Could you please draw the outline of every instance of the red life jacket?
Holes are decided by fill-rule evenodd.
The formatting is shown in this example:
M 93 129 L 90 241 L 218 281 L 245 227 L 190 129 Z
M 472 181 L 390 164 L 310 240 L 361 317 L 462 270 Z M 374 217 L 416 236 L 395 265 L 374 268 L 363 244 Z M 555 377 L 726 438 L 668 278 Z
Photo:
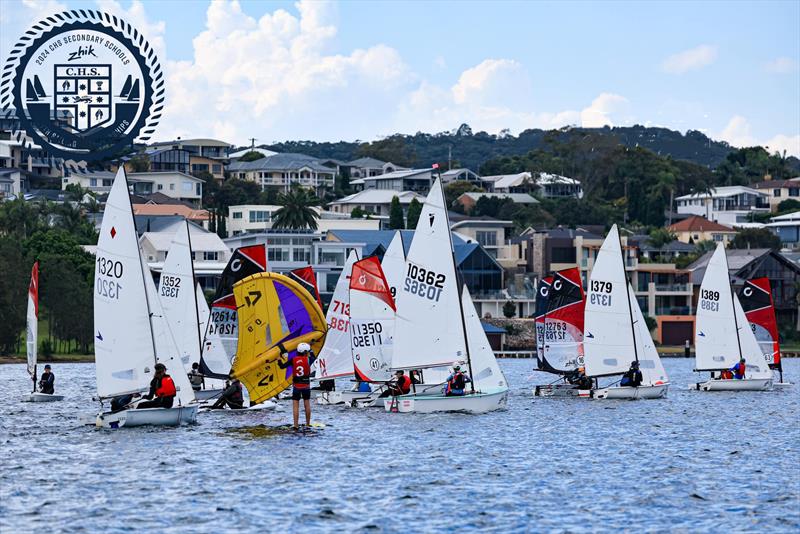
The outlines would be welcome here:
M 398 387 L 402 393 L 406 394 L 410 392 L 411 388 L 411 380 L 408 376 L 404 375 L 398 380 Z
M 746 364 L 741 362 L 739 362 L 734 368 L 734 375 L 737 377 L 744 377 L 746 368 Z
M 307 380 L 310 376 L 310 364 L 308 355 L 297 354 L 292 360 L 292 370 L 295 381 L 300 380 Z
M 174 397 L 176 394 L 176 388 L 172 379 L 169 375 L 165 375 L 161 380 L 160 386 L 155 393 L 156 397 Z
M 465 383 L 464 375 L 459 371 L 454 374 L 450 381 L 448 385 L 451 390 L 464 390 L 466 381 Z

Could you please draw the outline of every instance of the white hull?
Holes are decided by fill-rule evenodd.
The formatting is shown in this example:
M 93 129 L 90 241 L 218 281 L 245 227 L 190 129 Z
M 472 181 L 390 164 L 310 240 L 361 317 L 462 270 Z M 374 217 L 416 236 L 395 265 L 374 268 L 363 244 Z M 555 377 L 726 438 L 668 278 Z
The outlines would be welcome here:
M 195 423 L 198 409 L 197 405 L 183 407 L 163 408 L 129 409 L 114 413 L 110 412 L 103 412 L 96 417 L 96 426 L 102 428 L 111 428 L 132 427 L 149 425 L 154 426 L 177 426 Z
M 504 408 L 507 401 L 508 389 L 491 393 L 478 393 L 461 396 L 426 395 L 409 395 L 383 399 L 384 409 L 388 412 L 396 411 L 401 413 L 412 412 L 421 413 L 450 412 L 485 413 Z
M 211 407 L 214 402 L 208 402 L 200 406 L 202 412 L 228 412 L 235 413 L 253 411 L 269 411 L 277 409 L 278 403 L 273 400 L 268 400 L 253 406 L 246 406 L 241 409 L 234 409 L 227 407 L 215 409 Z
M 210 399 L 215 399 L 219 397 L 223 391 L 223 389 L 206 389 L 202 390 L 194 390 L 195 397 L 198 401 L 202 402 L 206 401 Z
M 331 391 L 329 392 L 321 392 L 316 398 L 316 403 L 319 405 L 353 405 L 355 401 L 370 401 L 376 399 L 380 393 L 378 392 L 371 393 L 352 391 Z
M 666 397 L 669 387 L 669 383 L 654 385 L 643 385 L 638 387 L 618 386 L 592 390 L 592 398 L 599 399 L 654 399 Z
M 565 384 L 556 384 L 554 385 L 537 385 L 533 391 L 533 396 L 546 397 L 572 397 L 589 398 L 592 390 L 585 389 L 581 389 L 576 386 Z
M 785 389 L 790 388 L 794 386 L 794 383 L 786 382 L 773 382 L 773 389 Z
M 62 395 L 48 394 L 39 392 L 35 392 L 27 395 L 23 397 L 23 401 L 28 402 L 48 402 L 59 401 L 63 400 L 64 396 Z
M 695 389 L 701 391 L 763 391 L 772 389 L 773 378 L 755 379 L 750 379 L 746 378 L 739 380 L 734 379 L 714 380 L 709 380 L 705 382 L 690 384 L 690 389 Z

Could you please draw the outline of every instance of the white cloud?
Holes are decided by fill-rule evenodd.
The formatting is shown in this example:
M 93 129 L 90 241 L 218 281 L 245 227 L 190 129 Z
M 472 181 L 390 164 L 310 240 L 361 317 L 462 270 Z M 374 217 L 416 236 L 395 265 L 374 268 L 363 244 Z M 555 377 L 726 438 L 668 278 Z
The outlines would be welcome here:
M 759 141 L 751 132 L 751 126 L 748 120 L 744 117 L 737 115 L 730 119 L 726 126 L 718 137 L 726 141 L 731 145 L 737 147 L 763 146 L 771 153 L 777 152 L 782 154 L 785 150 L 788 155 L 800 157 L 800 135 L 791 135 L 779 134 L 767 140 L 763 140 Z
M 628 107 L 628 100 L 620 95 L 609 93 L 602 93 L 594 99 L 589 107 L 583 109 L 580 114 L 581 124 L 584 127 L 588 127 L 593 128 L 607 126 L 614 126 L 614 122 L 612 122 L 612 114 L 620 114 L 626 112 Z
M 66 5 L 55 0 L 24 0 L 20 2 L 8 2 L 1 0 L 2 4 L 0 11 L 0 50 L 0 60 L 5 61 L 15 43 L 31 25 L 48 16 L 66 10 Z
M 707 66 L 713 63 L 717 57 L 717 47 L 710 45 L 701 45 L 694 48 L 686 50 L 668 57 L 662 62 L 662 69 L 669 73 L 676 74 L 680 74 Z
M 798 70 L 798 62 L 792 58 L 786 57 L 779 57 L 765 64 L 765 70 L 772 73 L 785 74 L 794 72 Z
M 127 10 L 116 0 L 96 0 L 97 6 L 101 11 L 116 15 L 122 18 L 133 26 L 144 35 L 148 42 L 155 50 L 158 55 L 160 61 L 165 61 L 167 54 L 164 36 L 166 29 L 166 24 L 162 21 L 153 22 L 148 19 L 143 2 L 139 0 L 133 0 Z
M 763 146 L 768 147 L 769 152 L 773 153 L 777 152 L 781 154 L 785 151 L 787 155 L 792 155 L 800 158 L 800 134 L 791 136 L 779 134 L 764 142 Z

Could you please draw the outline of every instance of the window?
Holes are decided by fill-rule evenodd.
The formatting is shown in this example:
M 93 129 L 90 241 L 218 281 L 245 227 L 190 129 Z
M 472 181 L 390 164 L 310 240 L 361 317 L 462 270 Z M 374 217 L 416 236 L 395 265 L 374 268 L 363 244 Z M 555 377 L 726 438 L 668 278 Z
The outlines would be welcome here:
M 292 260 L 296 262 L 310 263 L 310 251 L 302 248 L 294 248 L 292 252 Z
M 102 182 L 103 186 L 106 187 L 111 187 L 113 184 L 113 180 L 111 179 L 103 179 Z
M 199 184 L 196 184 L 195 192 L 197 196 L 202 196 L 202 184 L 198 183 Z
M 476 239 L 479 244 L 485 247 L 493 247 L 497 246 L 497 233 L 492 231 L 476 231 Z
M 193 186 L 192 182 L 187 181 L 183 181 L 182 184 L 182 191 L 186 193 L 191 193 L 193 188 L 192 186 Z
M 232 217 L 234 219 L 242 219 L 242 212 L 233 212 Z
M 773 189 L 773 196 L 776 197 L 781 197 L 781 189 L 777 188 L 775 189 Z
M 203 259 L 206 261 L 217 261 L 218 257 L 218 252 L 214 251 L 204 251 L 203 254 Z
M 222 166 L 219 164 L 213 164 L 212 167 L 212 173 L 215 174 L 220 174 L 222 171 Z
M 272 247 L 267 249 L 268 251 L 268 261 L 289 261 L 289 248 L 276 248 Z
M 176 190 L 175 189 L 175 185 L 174 183 L 170 183 L 169 185 L 170 187 L 168 188 L 172 191 Z
M 163 189 L 163 184 L 158 184 L 157 186 L 157 190 L 159 190 L 159 191 Z
M 713 239 L 715 242 L 719 242 L 723 241 L 723 235 L 719 234 L 713 234 Z
M 788 196 L 792 197 L 796 197 L 800 196 L 800 189 L 796 188 L 790 188 L 788 192 Z
M 93 178 L 91 178 L 90 181 L 90 187 L 94 187 L 97 186 L 97 179 Z
M 266 222 L 270 221 L 270 212 L 261 210 L 257 211 L 253 211 L 249 212 L 249 222 L 251 223 Z

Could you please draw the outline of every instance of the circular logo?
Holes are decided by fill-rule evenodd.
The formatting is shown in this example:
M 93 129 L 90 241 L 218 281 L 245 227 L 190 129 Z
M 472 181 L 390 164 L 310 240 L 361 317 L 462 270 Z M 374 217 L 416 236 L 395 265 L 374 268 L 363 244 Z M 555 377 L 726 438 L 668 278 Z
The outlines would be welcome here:
M 544 296 L 542 297 L 547 297 L 549 293 L 547 286 L 542 286 L 540 290 L 540 295 Z
M 745 287 L 743 294 L 747 297 L 748 297 L 752 296 L 753 292 L 751 288 L 749 287 Z
M 562 287 L 562 283 L 560 280 L 556 280 L 553 284 L 553 286 L 554 290 L 559 291 L 560 291 Z
M 20 130 L 15 133 L 18 141 L 39 145 L 51 156 L 78 161 L 89 161 L 118 156 L 130 151 L 134 142 L 142 143 L 149 140 L 160 118 L 164 100 L 164 84 L 163 75 L 155 52 L 139 31 L 118 17 L 94 10 L 72 10 L 53 15 L 34 24 L 15 45 L 6 64 L 0 81 L 3 116 L 17 118 Z

